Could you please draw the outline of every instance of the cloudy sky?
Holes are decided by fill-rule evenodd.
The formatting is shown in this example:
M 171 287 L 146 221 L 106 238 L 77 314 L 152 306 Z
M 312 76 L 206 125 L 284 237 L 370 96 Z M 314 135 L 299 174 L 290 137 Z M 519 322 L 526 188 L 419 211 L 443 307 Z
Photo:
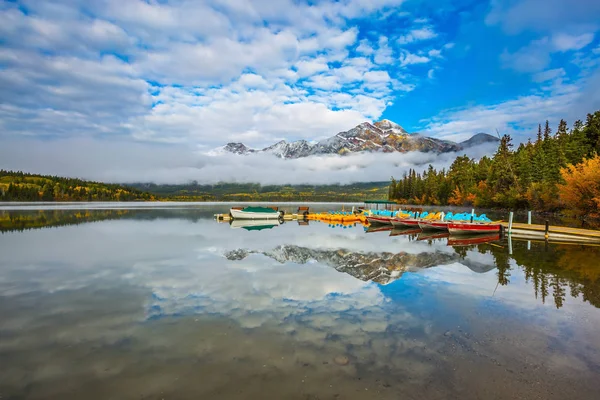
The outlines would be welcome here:
M 209 175 L 203 166 L 230 160 L 210 161 L 202 154 L 232 140 L 258 148 L 282 139 L 322 139 L 366 121 L 390 118 L 410 131 L 458 141 L 480 131 L 510 133 L 523 142 L 538 123 L 548 119 L 555 125 L 562 116 L 570 122 L 600 108 L 600 2 L 593 0 L 524 0 L 520 1 L 432 0 L 245 0 L 15 0 L 0 3 L 0 167 L 109 180 L 136 179 L 178 181 L 192 178 L 201 181 L 231 179 L 230 175 Z M 91 167 L 86 160 L 93 158 L 122 163 L 118 173 Z M 332 171 L 325 180 L 345 181 Z M 404 162 L 400 155 L 389 166 Z M 362 158 L 351 164 L 367 162 Z

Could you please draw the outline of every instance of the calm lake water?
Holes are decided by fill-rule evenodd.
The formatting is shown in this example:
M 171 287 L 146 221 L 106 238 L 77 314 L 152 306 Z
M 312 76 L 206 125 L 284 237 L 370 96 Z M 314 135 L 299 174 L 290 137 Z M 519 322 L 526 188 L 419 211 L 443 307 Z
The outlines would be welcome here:
M 561 399 L 594 399 L 600 396 L 600 247 L 500 240 L 474 246 L 398 231 L 366 232 L 361 225 L 345 227 L 310 221 L 307 226 L 293 221 L 266 229 L 247 229 L 212 220 L 213 214 L 228 209 L 224 205 L 128 208 L 85 206 L 56 210 L 16 209 L 0 211 L 0 399 Z M 321 209 L 340 208 L 323 205 Z

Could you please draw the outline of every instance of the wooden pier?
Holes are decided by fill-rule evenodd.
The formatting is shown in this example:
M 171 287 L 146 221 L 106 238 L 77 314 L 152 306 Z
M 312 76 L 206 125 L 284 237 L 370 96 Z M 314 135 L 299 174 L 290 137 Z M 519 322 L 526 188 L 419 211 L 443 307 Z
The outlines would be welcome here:
M 591 243 L 600 243 L 600 231 L 576 228 L 556 226 L 548 226 L 548 230 L 545 225 L 521 223 L 513 223 L 509 233 L 509 222 L 502 222 L 506 233 L 516 238 L 533 239 L 547 239 L 558 240 L 568 242 Z

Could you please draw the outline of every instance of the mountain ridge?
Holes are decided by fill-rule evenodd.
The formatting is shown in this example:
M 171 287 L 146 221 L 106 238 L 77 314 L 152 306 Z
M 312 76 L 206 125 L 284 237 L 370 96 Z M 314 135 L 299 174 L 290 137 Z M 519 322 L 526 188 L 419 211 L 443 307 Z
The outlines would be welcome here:
M 342 155 L 360 152 L 378 152 L 391 153 L 395 152 L 404 153 L 414 151 L 442 153 L 455 152 L 486 143 L 497 143 L 500 139 L 485 133 L 481 132 L 462 142 L 455 142 L 433 138 L 416 133 L 410 133 L 398 124 L 386 119 L 374 123 L 364 122 L 347 131 L 340 132 L 333 136 L 315 143 L 311 143 L 303 139 L 291 142 L 283 140 L 262 149 L 254 149 L 238 142 L 231 142 L 208 153 L 212 155 L 231 153 L 239 155 L 245 155 L 259 153 L 271 154 L 279 158 L 288 159 L 293 159 L 316 155 L 336 154 Z

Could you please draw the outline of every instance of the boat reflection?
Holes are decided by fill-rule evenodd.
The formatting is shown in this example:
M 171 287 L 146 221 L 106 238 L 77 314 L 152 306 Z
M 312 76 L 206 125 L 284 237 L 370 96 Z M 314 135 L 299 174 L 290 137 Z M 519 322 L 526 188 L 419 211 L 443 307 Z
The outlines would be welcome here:
M 230 227 L 233 229 L 237 229 L 241 228 L 250 231 L 258 231 L 266 229 L 270 229 L 274 227 L 279 226 L 280 224 L 279 220 L 253 220 L 235 219 L 230 222 Z
M 449 234 L 448 232 L 430 231 L 428 232 L 420 232 L 417 237 L 417 240 L 422 241 L 426 241 L 439 240 L 449 238 Z
M 421 229 L 417 228 L 398 228 L 396 227 L 391 231 L 389 236 L 403 236 L 408 235 L 411 239 L 416 238 L 417 235 L 422 232 Z
M 393 226 L 389 225 L 370 225 L 367 227 L 365 227 L 365 233 L 385 232 L 388 232 L 393 230 Z
M 492 234 L 490 235 L 480 235 L 466 236 L 462 235 L 458 236 L 448 236 L 448 246 L 468 246 L 478 244 L 482 244 L 494 241 L 500 240 L 500 234 Z

